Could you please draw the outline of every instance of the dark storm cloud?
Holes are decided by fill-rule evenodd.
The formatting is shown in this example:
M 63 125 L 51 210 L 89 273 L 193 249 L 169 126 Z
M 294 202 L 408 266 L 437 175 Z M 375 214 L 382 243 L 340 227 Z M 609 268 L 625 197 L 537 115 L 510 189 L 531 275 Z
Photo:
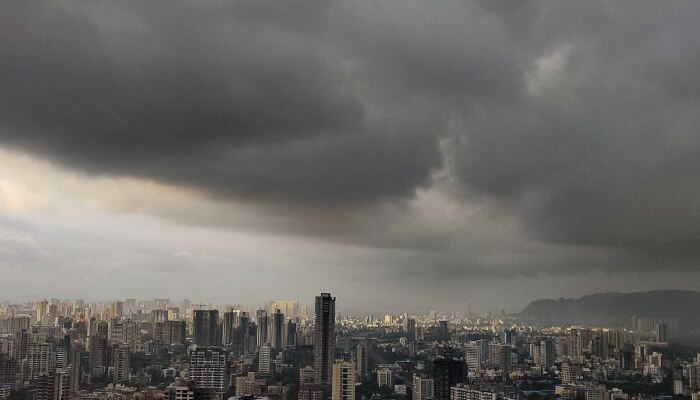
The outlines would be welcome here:
M 522 49 L 528 52 L 532 61 L 557 51 L 565 54 L 565 61 L 553 74 L 551 86 L 515 105 L 494 110 L 500 117 L 489 115 L 468 120 L 467 141 L 458 141 L 455 169 L 463 181 L 472 187 L 518 209 L 536 236 L 550 242 L 627 248 L 637 254 L 654 254 L 652 265 L 671 265 L 680 258 L 686 267 L 693 266 L 698 257 L 700 210 L 700 145 L 700 86 L 695 71 L 700 70 L 700 57 L 695 43 L 700 31 L 694 22 L 700 14 L 696 3 L 634 3 L 607 3 L 545 4 L 534 17 L 531 12 L 505 16 L 514 35 L 523 38 Z M 635 265 L 645 264 L 644 260 L 637 259 Z
M 332 216 L 364 216 L 376 212 L 376 205 L 411 200 L 417 188 L 435 185 L 431 174 L 441 168 L 453 180 L 452 199 L 487 204 L 495 222 L 500 211 L 524 225 L 519 239 L 560 247 L 525 259 L 496 257 L 499 267 L 526 263 L 529 271 L 564 263 L 583 268 L 652 266 L 671 256 L 671 267 L 692 267 L 700 244 L 700 54 L 698 48 L 700 5 L 682 2 L 343 2 L 195 2 L 2 3 L 0 15 L 0 144 L 47 157 L 56 162 L 93 173 L 137 176 L 200 189 L 223 200 L 264 203 L 297 212 L 302 225 L 327 225 L 341 232 L 349 226 Z M 419 241 L 454 253 L 439 256 L 436 264 L 488 269 L 490 260 L 459 252 L 465 246 L 449 245 L 462 232 L 481 229 L 468 225 L 459 229 L 435 227 L 427 237 L 416 223 L 391 237 L 352 237 L 353 242 L 391 247 Z
M 321 40 L 305 33 L 324 8 L 312 3 L 302 9 L 260 10 L 256 6 L 209 3 L 201 7 L 180 3 L 40 3 L 12 2 L 3 4 L 0 39 L 0 108 L 2 116 L 0 139 L 6 145 L 47 156 L 56 161 L 91 172 L 144 177 L 201 188 L 217 196 L 310 204 L 368 203 L 386 198 L 410 196 L 415 186 L 426 183 L 431 168 L 440 165 L 437 137 L 443 129 L 440 122 L 406 114 L 368 117 L 352 86 L 352 78 L 342 67 L 342 59 L 324 46 Z

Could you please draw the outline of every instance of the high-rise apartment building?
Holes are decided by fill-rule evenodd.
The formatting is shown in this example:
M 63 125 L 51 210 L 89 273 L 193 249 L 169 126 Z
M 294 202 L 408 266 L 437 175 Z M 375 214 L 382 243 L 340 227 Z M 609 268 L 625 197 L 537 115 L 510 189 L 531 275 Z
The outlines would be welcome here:
M 408 318 L 404 320 L 404 332 L 408 341 L 408 342 L 412 342 L 416 340 L 416 320 L 413 318 Z
M 138 338 L 140 330 L 140 326 L 138 322 L 127 319 L 114 318 L 110 320 L 109 326 L 108 341 L 111 343 L 124 343 L 131 344 L 135 342 Z
M 61 339 L 59 339 L 55 348 L 55 368 L 65 368 L 69 365 L 70 361 L 71 341 L 70 336 L 66 336 Z
M 417 374 L 413 374 L 412 387 L 413 388 L 412 395 L 412 400 L 430 400 L 434 398 L 434 380 L 425 376 Z
M 394 385 L 394 375 L 391 369 L 387 368 L 381 368 L 377 370 L 377 381 L 379 387 L 385 386 L 393 389 Z
M 261 309 L 256 311 L 256 326 L 257 330 L 256 333 L 257 343 L 257 347 L 261 347 L 270 344 L 270 340 L 269 336 L 270 330 L 269 323 L 269 319 L 267 311 Z
M 297 324 L 289 319 L 286 324 L 286 336 L 284 345 L 287 346 L 296 346 L 297 342 Z
M 241 326 L 234 327 L 232 331 L 232 337 L 231 350 L 235 355 L 239 355 L 248 354 L 249 342 L 250 339 L 249 334 L 249 328 L 247 323 L 245 327 Z
M 219 315 L 218 310 L 194 310 L 193 315 L 193 340 L 196 345 L 205 347 L 218 345 L 220 343 L 218 331 L 218 325 Z
M 17 359 L 12 357 L 8 354 L 0 353 L 0 385 L 4 385 L 14 390 L 17 379 L 18 367 L 18 363 Z
M 168 311 L 164 309 L 155 309 L 151 311 L 151 322 L 155 323 L 167 321 L 168 319 Z
M 46 373 L 41 375 L 37 377 L 34 384 L 36 389 L 33 398 L 35 400 L 53 400 L 54 392 L 54 382 L 53 369 Z
M 50 348 L 48 343 L 30 343 L 28 349 L 27 360 L 28 380 L 37 379 L 40 375 L 45 375 L 49 373 Z
M 75 346 L 71 348 L 70 361 L 70 365 L 69 392 L 73 394 L 78 393 L 80 389 L 80 385 L 82 377 L 83 368 L 83 364 L 82 360 L 83 352 L 81 347 Z
M 364 341 L 358 344 L 356 348 L 356 367 L 358 375 L 362 381 L 368 374 L 368 344 Z
M 124 312 L 123 311 L 123 302 L 121 301 L 114 301 L 110 303 L 109 314 L 110 314 L 110 318 L 115 318 L 123 316 Z
M 236 312 L 232 311 L 224 312 L 222 322 L 222 344 L 226 346 L 232 344 L 233 340 L 233 331 L 235 327 L 235 323 L 237 318 Z
M 656 341 L 661 343 L 665 343 L 668 342 L 668 324 L 664 323 L 661 323 L 656 325 L 656 335 L 657 333 Z
M 570 362 L 562 362 L 560 368 L 560 373 L 562 384 L 570 384 L 577 380 L 579 375 L 581 374 L 581 366 Z
M 92 372 L 94 369 L 104 367 L 107 362 L 107 340 L 106 338 L 96 334 L 88 338 L 89 365 L 89 370 Z
M 284 321 L 284 314 L 278 309 L 272 314 L 271 337 L 271 347 L 274 349 L 283 349 L 283 343 L 286 333 Z
M 450 334 L 448 321 L 444 320 L 442 320 L 438 322 L 437 340 L 442 341 L 449 341 L 450 339 Z
M 551 339 L 546 339 L 541 341 L 539 347 L 540 355 L 539 359 L 540 363 L 543 368 L 548 369 L 554 366 L 555 358 L 555 350 L 554 341 Z
M 54 377 L 53 400 L 68 400 L 71 394 L 71 388 L 70 384 L 71 380 L 71 366 L 66 368 L 59 368 L 55 370 Z
M 249 396 L 256 395 L 259 390 L 255 385 L 256 377 L 254 372 L 250 372 L 246 375 L 242 376 L 237 376 L 235 382 L 236 382 L 235 395 L 238 397 L 245 396 Z
M 497 400 L 497 394 L 493 392 L 472 388 L 467 385 L 459 384 L 451 388 L 451 400 Z
M 293 318 L 299 316 L 299 306 L 298 301 L 294 300 L 276 300 L 272 302 L 270 310 L 273 311 L 279 309 L 283 314 L 289 318 Z
M 130 364 L 130 349 L 128 344 L 120 343 L 114 346 L 112 350 L 112 365 L 114 369 L 114 373 L 113 382 L 118 383 L 128 381 L 130 376 L 129 372 Z
M 220 393 L 225 392 L 228 388 L 227 361 L 227 355 L 224 349 L 213 347 L 204 348 L 199 347 L 189 353 L 189 377 L 195 384 L 195 388 L 200 389 L 210 389 Z
M 36 302 L 36 308 L 35 306 L 36 316 L 36 322 L 40 322 L 42 317 L 48 312 L 48 302 L 45 298 Z
M 335 297 L 332 297 L 330 293 L 321 293 L 321 295 L 315 298 L 314 342 L 314 366 L 316 383 L 323 384 L 330 384 L 332 376 L 335 354 L 335 344 L 336 340 L 335 327 Z
M 23 329 L 16 333 L 15 352 L 16 357 L 19 362 L 27 358 L 29 349 L 30 337 L 28 330 Z
M 96 329 L 97 335 L 106 339 L 108 338 L 109 328 L 109 324 L 105 321 L 98 321 L 96 325 Z
M 259 354 L 258 373 L 263 376 L 267 376 L 271 374 L 271 349 L 269 345 L 264 345 L 259 348 Z
M 464 383 L 466 376 L 466 364 L 458 360 L 443 358 L 438 358 L 434 360 L 434 400 L 450 400 L 450 388 L 459 383 Z
M 511 367 L 511 346 L 506 344 L 491 343 L 489 345 L 490 357 L 491 365 L 498 368 L 504 374 L 510 373 Z
M 700 364 L 694 363 L 688 366 L 688 385 L 692 391 L 697 391 L 700 387 Z
M 481 356 L 482 354 L 479 341 L 471 341 L 466 344 L 466 361 L 469 372 L 470 371 L 476 372 L 481 371 L 482 358 Z
M 354 363 L 345 361 L 338 361 L 333 364 L 332 371 L 332 400 L 355 400 L 356 371 Z
M 186 332 L 186 321 L 182 320 L 170 320 L 162 322 L 154 323 L 153 332 L 153 336 L 154 340 L 162 341 L 164 345 L 181 344 L 185 344 Z
M 29 331 L 31 323 L 30 317 L 26 316 L 13 316 L 9 318 L 9 323 L 7 329 L 7 333 L 11 334 L 15 334 L 23 330 Z

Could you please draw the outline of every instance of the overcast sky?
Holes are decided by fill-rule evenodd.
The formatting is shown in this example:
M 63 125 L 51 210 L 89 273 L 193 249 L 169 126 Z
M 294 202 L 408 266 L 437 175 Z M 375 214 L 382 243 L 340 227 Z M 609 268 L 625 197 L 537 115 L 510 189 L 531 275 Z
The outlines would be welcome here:
M 335 293 L 340 311 L 462 311 L 468 299 L 476 312 L 504 309 L 515 312 L 536 298 L 576 297 L 595 292 L 699 287 L 700 243 L 700 2 L 687 1 L 538 2 L 396 1 L 66 1 L 34 2 L 0 1 L 0 272 L 3 298 L 82 297 L 93 299 L 172 297 L 208 302 L 257 303 L 276 298 L 296 298 L 308 304 L 320 290 Z

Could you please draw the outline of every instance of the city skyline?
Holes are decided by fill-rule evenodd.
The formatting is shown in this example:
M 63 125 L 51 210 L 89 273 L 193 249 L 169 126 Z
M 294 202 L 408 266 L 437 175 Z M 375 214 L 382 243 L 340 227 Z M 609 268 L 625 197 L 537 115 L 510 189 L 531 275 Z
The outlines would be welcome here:
M 700 112 L 697 45 L 700 4 L 675 2 L 525 2 L 475 1 L 368 3 L 358 1 L 241 3 L 215 2 L 32 2 L 10 0 L 0 3 L 0 271 L 6 298 L 67 297 L 79 292 L 85 298 L 154 296 L 176 298 L 185 292 L 203 302 L 266 301 L 268 292 L 286 298 L 303 298 L 306 293 L 333 292 L 353 311 L 459 309 L 468 300 L 475 310 L 520 310 L 536 298 L 574 298 L 594 293 L 698 288 L 700 237 Z
M 643 316 L 619 315 L 617 322 L 588 325 L 579 319 L 572 324 L 531 320 L 505 314 L 476 316 L 467 308 L 460 314 L 398 315 L 358 317 L 336 313 L 336 297 L 326 291 L 316 295 L 313 311 L 293 300 L 272 300 L 262 308 L 192 303 L 190 299 L 124 299 L 96 304 L 80 300 L 41 299 L 29 304 L 0 305 L 0 394 L 3 400 L 75 400 L 88 398 L 94 400 L 158 398 L 173 400 L 369 400 L 452 400 L 670 400 L 670 392 L 680 400 L 700 399 L 700 351 L 696 319 L 667 301 L 665 307 L 653 298 L 635 302 Z M 696 303 L 700 292 L 676 292 L 664 294 L 684 303 Z M 609 297 L 602 305 L 609 316 L 615 315 L 618 304 Z M 683 318 L 657 317 L 660 310 Z
M 421 309 L 404 308 L 396 310 L 379 309 L 373 310 L 356 310 L 353 304 L 341 304 L 341 309 L 336 309 L 334 300 L 332 307 L 336 316 L 368 317 L 378 319 L 403 316 L 429 316 L 433 320 L 456 317 L 487 319 L 498 315 L 519 318 L 525 321 L 541 318 L 549 322 L 563 318 L 570 322 L 579 318 L 579 323 L 604 325 L 613 321 L 627 321 L 629 315 L 647 317 L 680 318 L 686 323 L 695 323 L 691 307 L 696 301 L 700 301 L 700 291 L 686 291 L 674 289 L 623 293 L 617 292 L 597 293 L 577 298 L 540 298 L 528 303 L 524 309 L 509 310 L 491 307 L 482 310 L 474 309 L 469 302 L 464 302 L 461 309 L 440 309 L 427 304 Z M 201 325 L 208 333 L 215 328 L 204 328 L 208 324 L 213 324 L 215 320 L 227 327 L 233 322 L 233 312 L 244 311 L 255 315 L 254 319 L 267 335 L 276 332 L 276 343 L 280 343 L 284 336 L 282 325 L 283 318 L 292 316 L 306 318 L 311 318 L 310 310 L 317 307 L 319 295 L 309 304 L 297 299 L 279 299 L 262 302 L 228 301 L 203 303 L 195 298 L 122 298 L 92 299 L 79 297 L 42 297 L 14 302 L 0 297 L 0 306 L 6 307 L 6 314 L 26 314 L 26 307 L 36 307 L 39 316 L 39 303 L 44 313 L 48 307 L 67 306 L 73 307 L 78 305 L 94 311 L 98 309 L 109 309 L 114 315 L 115 309 L 146 312 L 159 311 L 158 319 L 166 320 L 173 317 L 169 313 L 192 313 L 195 320 L 209 321 Z M 231 335 L 230 327 L 219 333 L 226 337 Z M 217 313 L 212 318 L 208 315 L 212 312 Z M 403 327 L 410 332 L 415 328 Z M 262 341 L 273 340 L 272 336 Z

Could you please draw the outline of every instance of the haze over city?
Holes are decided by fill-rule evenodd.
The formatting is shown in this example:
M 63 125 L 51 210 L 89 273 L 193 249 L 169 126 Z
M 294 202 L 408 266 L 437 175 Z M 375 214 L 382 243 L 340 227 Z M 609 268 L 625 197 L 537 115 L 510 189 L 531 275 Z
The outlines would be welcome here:
M 693 2 L 415 2 L 139 2 L 3 1 L 0 5 L 0 267 L 3 298 L 18 301 L 47 297 L 104 300 L 144 296 L 181 298 L 183 292 L 203 302 L 263 303 L 272 297 L 310 299 L 310 294 L 328 290 L 340 297 L 339 311 L 461 311 L 466 300 L 478 311 L 519 311 L 538 298 L 577 297 L 591 293 L 697 288 L 700 229 L 698 53 L 700 5 Z

